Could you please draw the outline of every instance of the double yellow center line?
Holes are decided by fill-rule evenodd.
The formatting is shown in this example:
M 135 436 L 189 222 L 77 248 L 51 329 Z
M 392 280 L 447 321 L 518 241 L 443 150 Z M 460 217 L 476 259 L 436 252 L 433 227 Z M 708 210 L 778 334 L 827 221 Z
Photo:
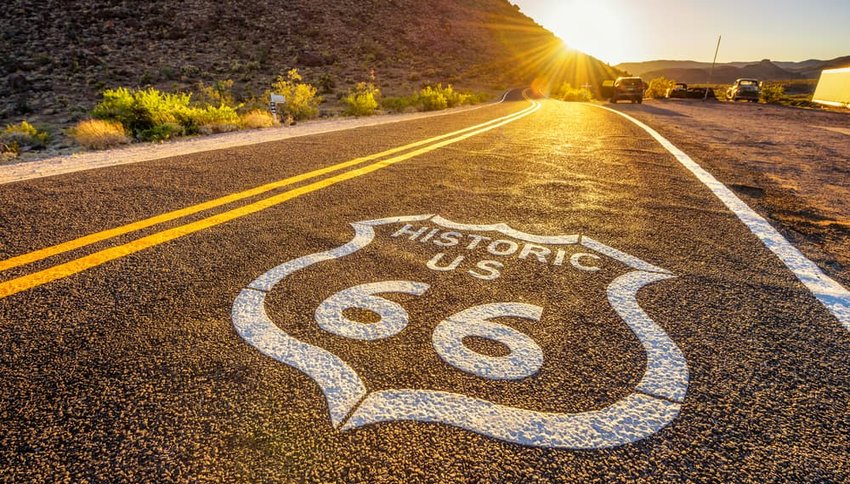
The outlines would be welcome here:
M 536 111 L 540 107 L 539 103 L 530 100 L 532 105 L 519 112 L 463 129 L 301 174 L 243 191 L 118 227 L 90 234 L 79 238 L 0 261 L 0 271 L 28 264 L 112 238 L 262 194 L 277 189 L 375 160 L 381 161 L 325 178 L 252 203 L 195 221 L 139 238 L 130 242 L 98 251 L 46 269 L 0 283 L 0 299 L 83 271 L 121 257 L 248 215 L 261 211 L 302 195 L 354 178 L 467 139 L 520 119 Z

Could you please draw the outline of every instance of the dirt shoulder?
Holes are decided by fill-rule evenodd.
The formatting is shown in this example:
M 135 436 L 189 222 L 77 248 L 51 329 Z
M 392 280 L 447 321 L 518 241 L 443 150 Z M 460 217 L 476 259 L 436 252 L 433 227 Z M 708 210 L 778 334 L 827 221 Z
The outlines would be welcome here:
M 492 104 L 474 105 L 434 112 L 382 115 L 358 118 L 341 118 L 325 120 L 310 121 L 287 127 L 282 126 L 265 129 L 240 131 L 201 137 L 183 138 L 164 143 L 139 143 L 125 147 L 101 151 L 82 151 L 75 153 L 52 156 L 34 160 L 26 160 L 4 165 L 0 164 L 0 184 L 8 183 L 110 166 L 146 161 L 207 151 L 229 148 L 355 128 L 392 123 L 475 110 Z
M 850 114 L 797 109 L 778 106 L 671 100 L 661 100 L 639 105 L 624 105 L 612 106 L 652 126 L 733 190 L 746 202 L 773 223 L 794 245 L 845 286 L 850 284 Z

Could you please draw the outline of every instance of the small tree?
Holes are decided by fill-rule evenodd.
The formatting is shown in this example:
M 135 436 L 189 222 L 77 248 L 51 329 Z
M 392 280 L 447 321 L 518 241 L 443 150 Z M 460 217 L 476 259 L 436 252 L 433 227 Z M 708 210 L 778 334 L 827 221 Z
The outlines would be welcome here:
M 357 116 L 367 116 L 373 114 L 378 109 L 381 92 L 373 83 L 359 82 L 348 94 L 343 100 L 346 105 L 346 114 Z
M 280 75 L 271 87 L 274 93 L 283 95 L 285 99 L 284 109 L 282 115 L 289 116 L 297 120 L 312 118 L 318 116 L 318 106 L 322 99 L 317 96 L 317 89 L 312 85 L 302 82 L 302 76 L 298 73 L 297 69 L 292 69 L 285 75 Z
M 646 96 L 654 99 L 666 98 L 667 91 L 675 86 L 675 81 L 670 80 L 663 76 L 661 76 L 651 80 L 648 88 L 646 92 Z

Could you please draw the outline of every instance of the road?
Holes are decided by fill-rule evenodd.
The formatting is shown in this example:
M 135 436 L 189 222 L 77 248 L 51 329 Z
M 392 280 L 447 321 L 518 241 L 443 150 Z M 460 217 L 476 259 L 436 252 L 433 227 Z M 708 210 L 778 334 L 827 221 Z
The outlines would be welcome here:
M 702 177 L 636 123 L 598 106 L 526 98 L 513 90 L 504 102 L 456 114 L 74 173 L 3 185 L 0 191 L 0 402 L 0 481 L 56 480 L 388 481 L 757 480 L 775 479 L 844 481 L 850 478 L 850 338 L 844 294 L 746 211 L 723 196 L 723 186 Z

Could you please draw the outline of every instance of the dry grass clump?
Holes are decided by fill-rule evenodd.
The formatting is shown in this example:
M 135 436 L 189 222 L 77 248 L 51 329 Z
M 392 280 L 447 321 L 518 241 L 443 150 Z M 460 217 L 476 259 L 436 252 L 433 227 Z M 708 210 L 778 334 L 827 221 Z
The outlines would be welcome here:
M 241 126 L 247 129 L 257 129 L 266 128 L 274 126 L 277 123 L 271 113 L 261 110 L 253 110 L 244 114 L 241 119 Z
M 80 122 L 68 132 L 77 143 L 85 148 L 98 150 L 129 143 L 130 139 L 126 134 L 125 130 L 121 123 L 116 121 L 112 121 L 93 119 Z

